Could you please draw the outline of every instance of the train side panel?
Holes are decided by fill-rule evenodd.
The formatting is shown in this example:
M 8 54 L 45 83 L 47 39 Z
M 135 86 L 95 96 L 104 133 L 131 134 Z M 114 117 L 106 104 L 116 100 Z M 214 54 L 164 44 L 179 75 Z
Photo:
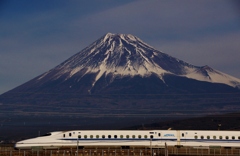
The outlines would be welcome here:
M 240 132 L 236 131 L 188 131 L 190 130 L 182 131 L 184 130 L 180 131 L 180 135 L 181 145 L 186 146 L 205 147 L 240 147 Z

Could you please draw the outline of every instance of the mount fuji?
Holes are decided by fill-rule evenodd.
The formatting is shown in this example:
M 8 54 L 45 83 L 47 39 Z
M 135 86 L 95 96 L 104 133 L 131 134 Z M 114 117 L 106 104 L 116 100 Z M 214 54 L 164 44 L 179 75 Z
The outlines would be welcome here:
M 240 93 L 240 79 L 234 77 L 213 69 L 208 66 L 196 66 L 180 60 L 160 51 L 155 49 L 137 37 L 129 34 L 118 34 L 108 33 L 84 49 L 54 68 L 19 86 L 5 93 L 0 96 L 0 103 L 5 104 L 13 103 L 30 104 L 39 104 L 44 105 L 53 104 L 86 105 L 87 108 L 91 105 L 95 108 L 101 102 L 105 105 L 112 103 L 107 99 L 115 99 L 111 101 L 118 107 L 129 104 L 138 103 L 143 107 L 144 100 L 132 102 L 125 100 L 132 96 L 135 101 L 138 94 L 137 99 L 149 95 L 156 95 L 160 99 L 164 101 L 162 104 L 170 103 L 163 100 L 167 96 L 172 96 L 171 99 L 175 99 L 177 94 L 186 97 L 195 94 L 198 96 L 211 93 L 211 95 L 220 94 L 221 98 L 223 92 L 226 96 L 230 93 Z M 116 96 L 122 96 L 120 95 L 128 96 L 128 98 L 116 100 Z M 93 100 L 93 95 L 96 97 L 101 95 L 100 100 Z M 154 105 L 158 105 L 159 101 L 153 101 Z M 112 96 L 104 99 L 103 96 Z M 196 105 L 196 99 L 193 99 L 193 100 Z M 213 100 L 217 100 L 215 96 Z
M 68 84 L 64 89 L 79 88 L 79 89 L 84 87 L 79 84 L 84 84 L 85 88 L 80 91 L 86 94 L 98 93 L 108 88 L 116 81 L 127 79 L 132 79 L 137 77 L 142 79 L 154 77 L 160 81 L 165 87 L 169 86 L 166 79 L 167 76 L 172 76 L 205 82 L 224 84 L 233 87 L 239 88 L 240 84 L 240 79 L 236 78 L 213 69 L 207 65 L 201 67 L 190 64 L 173 57 L 155 49 L 135 36 L 128 34 L 116 34 L 108 33 L 96 41 L 89 46 L 65 61 L 56 67 L 31 81 L 31 85 L 27 88 L 33 88 L 37 85 L 41 87 L 44 86 L 48 88 L 52 87 L 45 84 L 55 82 L 53 87 L 61 88 L 63 84 Z M 27 87 L 25 85 L 19 88 L 26 88 Z

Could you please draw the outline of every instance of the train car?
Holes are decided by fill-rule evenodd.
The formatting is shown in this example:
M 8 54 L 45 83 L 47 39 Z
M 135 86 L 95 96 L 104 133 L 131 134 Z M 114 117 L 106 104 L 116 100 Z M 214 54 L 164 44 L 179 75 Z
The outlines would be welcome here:
M 48 133 L 42 136 L 38 137 L 17 142 L 14 147 L 18 149 L 23 149 L 40 148 L 47 149 L 67 147 L 89 147 L 87 146 L 95 147 L 122 147 L 126 148 L 135 147 L 161 148 L 163 148 L 166 144 L 169 146 L 178 146 L 209 147 L 213 146 L 216 147 L 240 147 L 240 132 L 236 131 L 205 131 L 183 130 L 75 130 L 71 131 L 61 131 Z
M 201 131 L 185 130 L 181 130 L 179 136 L 180 145 L 185 146 L 189 146 L 202 147 L 206 146 L 207 147 L 240 147 L 240 132 L 238 131 Z

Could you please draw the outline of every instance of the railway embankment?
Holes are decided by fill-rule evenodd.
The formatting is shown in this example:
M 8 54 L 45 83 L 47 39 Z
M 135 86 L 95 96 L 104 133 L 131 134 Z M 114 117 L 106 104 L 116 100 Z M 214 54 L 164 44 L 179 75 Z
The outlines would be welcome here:
M 89 147 L 81 148 L 77 149 L 77 148 L 51 149 L 42 149 L 36 148 L 29 150 L 18 150 L 14 149 L 14 145 L 12 144 L 1 144 L 0 147 L 0 156 L 240 156 L 240 149 L 236 148 L 223 148 L 215 147 L 211 148 L 205 147 L 183 147 L 179 148 L 179 147 L 156 148 L 151 149 L 149 148 L 143 148 L 135 147 L 137 148 L 132 147 L 128 149 L 116 148 L 110 147 L 112 148 L 104 147 L 105 148 L 99 147 Z

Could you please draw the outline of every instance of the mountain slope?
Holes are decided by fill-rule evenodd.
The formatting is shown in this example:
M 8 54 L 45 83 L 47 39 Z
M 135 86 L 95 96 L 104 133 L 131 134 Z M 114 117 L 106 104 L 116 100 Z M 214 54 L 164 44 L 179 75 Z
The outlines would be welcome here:
M 207 66 L 199 67 L 190 64 L 170 56 L 155 49 L 133 35 L 117 34 L 108 33 L 92 44 L 53 69 L 43 74 L 37 78 L 35 83 L 42 83 L 46 78 L 46 81 L 61 80 L 63 82 L 69 80 L 74 77 L 75 81 L 81 83 L 82 80 L 91 75 L 90 81 L 92 87 L 88 87 L 88 92 L 91 93 L 91 91 L 101 78 L 105 77 L 107 80 L 105 85 L 109 84 L 117 78 L 122 78 L 127 76 L 132 77 L 137 76 L 148 77 L 152 75 L 158 76 L 161 81 L 166 82 L 162 77 L 166 74 L 171 74 L 177 76 L 185 77 L 201 81 L 225 84 L 234 87 L 238 87 L 240 83 L 240 80 L 231 76 L 215 70 Z M 69 87 L 73 87 L 70 84 Z

